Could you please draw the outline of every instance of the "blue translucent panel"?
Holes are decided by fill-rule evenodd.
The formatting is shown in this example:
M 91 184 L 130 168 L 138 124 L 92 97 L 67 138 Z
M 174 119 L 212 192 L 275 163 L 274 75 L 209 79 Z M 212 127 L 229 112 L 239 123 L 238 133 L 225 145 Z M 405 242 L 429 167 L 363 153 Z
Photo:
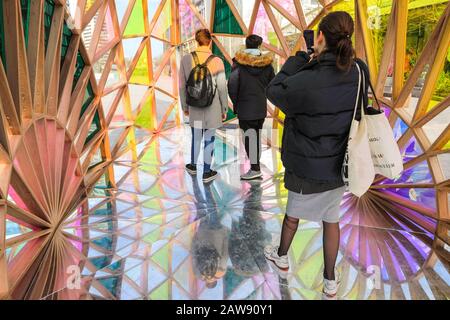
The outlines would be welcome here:
M 408 128 L 407 124 L 400 118 L 399 117 L 395 123 L 393 130 L 395 139 L 398 140 L 405 132 Z

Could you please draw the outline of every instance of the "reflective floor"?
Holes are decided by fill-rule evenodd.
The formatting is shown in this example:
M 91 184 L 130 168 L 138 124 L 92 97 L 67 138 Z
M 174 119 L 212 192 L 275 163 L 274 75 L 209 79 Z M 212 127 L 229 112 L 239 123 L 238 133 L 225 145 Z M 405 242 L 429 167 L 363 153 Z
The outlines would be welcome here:
M 260 181 L 248 183 L 239 181 L 239 173 L 249 168 L 242 155 L 237 129 L 220 132 L 217 140 L 215 166 L 221 177 L 206 187 L 199 178 L 189 176 L 183 169 L 189 158 L 190 130 L 184 128 L 175 128 L 154 136 L 140 138 L 133 147 L 126 150 L 114 166 L 117 192 L 97 187 L 88 202 L 90 216 L 86 219 L 75 218 L 66 222 L 65 231 L 68 239 L 63 261 L 54 272 L 61 273 L 59 280 L 52 283 L 52 293 L 43 297 L 47 299 L 322 299 L 322 228 L 318 223 L 301 222 L 289 254 L 291 268 L 286 277 L 280 276 L 263 256 L 263 246 L 278 239 L 287 197 L 278 151 L 265 145 L 262 157 L 264 178 Z M 432 250 L 433 235 L 381 202 L 369 197 L 358 201 L 347 195 L 342 202 L 341 240 L 338 264 L 342 277 L 338 299 L 450 299 L 450 265 Z M 80 283 L 70 267 L 74 262 L 82 266 Z

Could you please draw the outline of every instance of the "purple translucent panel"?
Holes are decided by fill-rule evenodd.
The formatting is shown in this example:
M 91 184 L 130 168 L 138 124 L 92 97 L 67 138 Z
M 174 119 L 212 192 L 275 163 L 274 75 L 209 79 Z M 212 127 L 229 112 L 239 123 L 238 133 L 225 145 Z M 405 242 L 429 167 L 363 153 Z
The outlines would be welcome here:
M 421 204 L 431 209 L 436 210 L 436 193 L 435 189 L 431 188 L 390 188 L 388 189 L 384 189 L 394 193 L 400 196 L 410 200 Z
M 404 159 L 404 162 L 407 162 L 412 159 L 422 154 L 424 152 L 423 151 L 416 139 L 413 135 L 408 142 L 401 148 L 400 149 L 402 155 Z
M 427 161 L 423 161 L 417 165 L 410 168 L 404 171 L 400 177 L 396 179 L 387 179 L 382 182 L 382 184 L 407 183 L 434 183 L 429 169 L 427 163 Z
M 399 117 L 396 122 L 393 129 L 395 138 L 397 140 L 401 137 L 408 128 L 408 127 Z
M 382 108 L 383 109 L 385 114 L 387 118 L 389 118 L 391 113 L 391 108 L 390 108 L 386 105 L 382 103 L 380 103 Z

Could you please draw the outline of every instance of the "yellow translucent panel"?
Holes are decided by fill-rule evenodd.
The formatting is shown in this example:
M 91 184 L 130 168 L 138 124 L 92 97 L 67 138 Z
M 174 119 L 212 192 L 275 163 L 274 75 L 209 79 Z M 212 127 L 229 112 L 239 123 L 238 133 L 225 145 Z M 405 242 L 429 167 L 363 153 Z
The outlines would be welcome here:
M 127 26 L 124 33 L 124 36 L 141 35 L 145 34 L 144 12 L 143 9 L 142 0 L 137 0 L 134 6 L 130 17 L 128 21 Z
M 170 29 L 172 20 L 171 9 L 170 1 L 167 1 L 162 11 L 152 32 L 152 35 L 161 39 L 168 40 L 170 40 Z
M 96 0 L 86 0 L 85 11 L 86 12 L 95 4 Z
M 140 127 L 151 130 L 154 129 L 154 118 L 152 114 L 153 112 L 153 94 L 151 94 L 147 99 L 142 108 L 139 114 L 136 119 L 135 124 Z
M 150 82 L 148 64 L 149 63 L 148 58 L 147 46 L 145 46 L 133 72 L 129 82 L 132 83 L 150 85 Z

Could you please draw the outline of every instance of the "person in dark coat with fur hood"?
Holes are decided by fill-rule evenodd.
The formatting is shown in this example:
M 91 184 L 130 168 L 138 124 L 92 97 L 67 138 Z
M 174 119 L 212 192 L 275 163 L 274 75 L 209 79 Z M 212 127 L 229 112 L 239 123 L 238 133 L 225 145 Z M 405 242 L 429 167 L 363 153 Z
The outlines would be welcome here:
M 237 52 L 233 61 L 232 71 L 228 83 L 228 87 L 229 95 L 233 103 L 234 111 L 239 120 L 239 126 L 243 130 L 245 150 L 251 163 L 251 167 L 249 171 L 241 176 L 241 180 L 252 180 L 262 177 L 260 166 L 261 144 L 261 132 L 267 113 L 267 100 L 265 92 L 268 85 L 275 76 L 272 64 L 273 60 L 273 53 L 263 53 L 260 48 L 263 40 L 260 36 L 255 35 L 251 35 L 246 38 L 246 49 Z

